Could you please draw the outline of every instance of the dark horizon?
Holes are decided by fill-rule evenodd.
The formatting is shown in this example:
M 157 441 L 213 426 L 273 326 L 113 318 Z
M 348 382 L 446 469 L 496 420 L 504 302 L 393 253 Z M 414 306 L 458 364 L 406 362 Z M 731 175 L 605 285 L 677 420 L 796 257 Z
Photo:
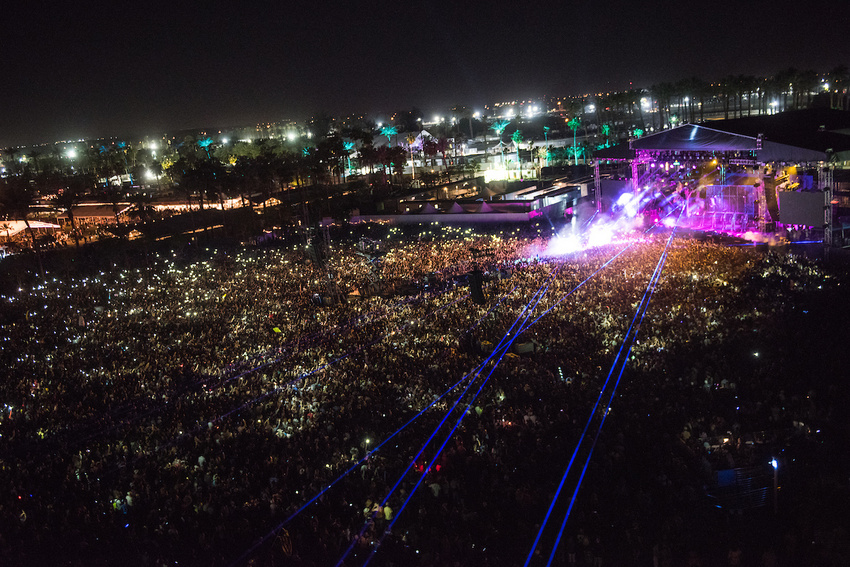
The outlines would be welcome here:
M 736 74 L 767 76 L 789 67 L 825 72 L 850 60 L 834 48 L 843 41 L 826 2 L 809 3 L 804 18 L 779 3 L 756 2 L 744 8 L 729 1 L 714 4 L 710 15 L 698 6 L 670 4 L 637 10 L 622 0 L 603 2 L 540 2 L 530 5 L 492 3 L 483 6 L 454 3 L 420 5 L 382 3 L 367 11 L 348 4 L 317 12 L 312 5 L 284 6 L 272 3 L 247 9 L 215 3 L 198 12 L 178 6 L 98 7 L 58 7 L 19 14 L 2 31 L 8 42 L 0 124 L 0 146 L 41 144 L 62 140 L 157 135 L 167 131 L 211 127 L 228 127 L 289 119 L 301 121 L 313 115 L 386 114 L 416 106 L 428 115 L 460 104 L 477 109 L 496 101 L 622 90 L 695 76 L 709 81 Z

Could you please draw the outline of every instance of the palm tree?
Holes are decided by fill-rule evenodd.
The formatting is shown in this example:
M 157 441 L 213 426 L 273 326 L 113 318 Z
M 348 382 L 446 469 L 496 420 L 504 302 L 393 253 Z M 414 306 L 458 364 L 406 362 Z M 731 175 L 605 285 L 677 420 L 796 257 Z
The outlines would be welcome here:
M 403 147 L 398 146 L 391 148 L 388 152 L 389 163 L 392 173 L 395 174 L 401 185 L 403 172 L 407 159 L 407 153 Z
M 125 194 L 121 186 L 109 185 L 105 192 L 106 199 L 111 203 L 116 222 L 116 227 L 115 234 L 121 238 L 127 235 L 128 232 L 122 224 L 120 218 L 120 208 L 119 206 L 123 198 L 125 198 Z
M 431 167 L 435 167 L 435 158 L 438 152 L 438 145 L 436 141 L 432 139 L 428 139 L 423 141 L 423 146 L 422 150 L 425 157 L 430 157 L 431 161 Z
M 495 132 L 496 132 L 499 138 L 499 142 L 501 157 L 502 164 L 504 167 L 504 153 L 501 136 L 508 125 L 510 121 L 502 120 L 497 120 L 490 128 Z
M 830 107 L 836 109 L 844 110 L 845 100 L 845 92 L 850 82 L 850 72 L 846 65 L 839 65 L 830 71 L 829 75 L 830 87 Z
M 783 95 L 784 88 L 787 88 L 787 84 L 783 86 L 781 78 L 777 75 L 766 78 L 763 85 L 764 95 L 762 113 L 766 114 L 775 101 L 776 103 L 776 111 L 781 111 L 779 98 Z
M 675 86 L 671 83 L 662 82 L 652 86 L 650 90 L 655 99 L 657 99 L 659 118 L 659 130 L 664 129 L 668 123 L 669 119 L 669 113 L 670 99 L 675 91 Z
M 514 143 L 516 149 L 517 155 L 517 165 L 518 177 L 522 178 L 521 160 L 520 153 L 520 149 L 519 145 L 523 138 L 522 134 L 520 130 L 515 130 L 511 136 L 511 138 Z
M 17 172 L 18 168 L 18 162 L 15 158 L 20 152 L 20 150 L 11 146 L 6 148 L 2 151 L 3 159 L 3 163 L 8 173 L 13 174 Z
M 204 150 L 206 154 L 208 159 L 211 159 L 209 148 L 213 144 L 213 140 L 209 137 L 205 137 L 197 142 L 197 145 Z
M 637 109 L 638 117 L 637 122 L 637 126 L 641 128 L 645 127 L 642 105 L 643 94 L 643 90 L 636 90 L 632 89 L 626 93 L 630 113 L 633 117 L 635 108 Z
M 124 174 L 130 176 L 130 184 L 133 185 L 133 179 L 130 173 L 130 169 L 127 163 L 127 154 L 131 149 L 126 142 L 121 141 L 116 144 L 115 149 L 116 153 L 119 153 L 122 159 L 123 164 L 124 168 Z
M 148 223 L 151 220 L 155 210 L 152 204 L 153 198 L 143 193 L 136 193 L 130 197 L 131 207 L 129 214 L 133 217 L 142 222 L 142 227 L 141 232 L 147 236 L 148 236 Z
M 775 79 L 780 90 L 781 97 L 781 110 L 785 110 L 788 108 L 787 101 L 787 95 L 789 92 L 793 94 L 797 88 L 796 84 L 799 73 L 795 68 L 791 67 L 776 74 Z M 793 108 L 796 109 L 796 98 L 792 98 Z
M 152 218 L 155 211 L 154 207 L 152 206 L 153 198 L 145 193 L 134 193 L 130 198 L 131 207 L 129 211 L 129 215 L 145 223 L 149 222 Z
M 406 139 L 407 147 L 410 154 L 411 170 L 412 174 L 411 179 L 415 179 L 415 172 L 414 151 L 414 147 L 417 141 L 417 135 L 411 131 L 407 133 Z
M 343 144 L 343 149 L 346 155 L 347 165 L 346 175 L 351 175 L 351 152 L 354 150 L 355 146 L 354 142 L 350 141 L 345 141 Z
M 444 136 L 440 136 L 436 141 L 436 147 L 437 151 L 441 154 L 443 162 L 444 170 L 447 170 L 449 165 L 447 158 L 446 153 L 450 146 L 449 140 Z
M 740 75 L 738 78 L 740 87 L 743 93 L 745 93 L 747 97 L 747 116 L 752 116 L 752 102 L 754 93 L 757 93 L 759 89 L 759 81 L 755 76 L 749 75 Z M 743 107 L 741 107 L 741 116 L 743 113 Z
M 799 73 L 795 87 L 795 92 L 800 101 L 800 107 L 803 104 L 802 99 L 805 94 L 805 106 L 808 107 L 811 103 L 811 93 L 817 89 L 819 82 L 817 72 L 810 70 L 806 70 Z
M 56 209 L 66 213 L 69 221 L 72 227 L 72 234 L 75 240 L 75 247 L 79 250 L 79 234 L 74 216 L 73 209 L 81 202 L 81 195 L 74 187 L 66 186 L 58 193 L 57 197 L 53 199 L 53 205 Z
M 42 156 L 42 152 L 35 150 L 30 150 L 27 157 L 28 161 L 32 163 L 32 171 L 35 176 L 37 176 L 40 174 L 39 159 Z
M 846 91 L 850 82 L 850 72 L 846 65 L 839 65 L 830 71 L 829 75 L 830 85 L 830 107 L 836 109 L 845 110 Z
M 573 145 L 574 165 L 578 166 L 577 165 L 576 139 L 576 134 L 577 130 L 581 124 L 579 116 L 575 115 L 567 124 L 569 128 L 573 131 L 573 138 L 574 136 Z
M 722 80 L 718 84 L 718 96 L 723 100 L 724 119 L 729 119 L 730 109 L 731 107 L 734 114 L 734 109 L 730 103 L 730 99 L 733 99 L 735 95 L 735 77 L 730 75 Z
M 377 151 L 371 143 L 361 145 L 359 152 L 360 167 L 368 167 L 370 174 L 374 172 L 374 167 L 378 162 L 378 156 Z
M 388 141 L 388 147 L 392 146 L 392 138 L 398 134 L 398 131 L 396 127 L 391 125 L 386 125 L 388 126 L 383 126 L 380 130 L 381 135 L 386 136 Z
M 610 136 L 611 128 L 609 124 L 603 124 L 601 127 L 601 132 L 604 138 L 605 142 L 604 146 L 608 148 L 611 144 L 611 140 Z

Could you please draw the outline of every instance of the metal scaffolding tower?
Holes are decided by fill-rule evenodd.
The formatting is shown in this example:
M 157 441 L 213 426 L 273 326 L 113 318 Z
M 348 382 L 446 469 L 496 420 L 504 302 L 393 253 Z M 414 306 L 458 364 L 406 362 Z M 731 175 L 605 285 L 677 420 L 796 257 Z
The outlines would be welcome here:
M 832 166 L 820 162 L 818 169 L 818 183 L 824 194 L 824 244 L 826 255 L 832 244 L 833 220 L 832 209 L 833 181 L 834 178 Z
M 601 187 L 601 180 L 599 160 L 594 160 L 594 174 L 595 192 L 596 208 L 598 213 L 601 213 L 602 208 Z

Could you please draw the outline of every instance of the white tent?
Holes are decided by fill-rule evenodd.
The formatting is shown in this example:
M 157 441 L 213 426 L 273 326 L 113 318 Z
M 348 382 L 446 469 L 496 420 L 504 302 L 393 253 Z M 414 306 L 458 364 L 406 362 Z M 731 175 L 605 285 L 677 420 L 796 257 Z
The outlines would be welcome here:
M 0 235 L 11 237 L 27 229 L 25 221 L 0 221 Z M 40 221 L 29 221 L 29 224 L 32 229 L 60 229 L 59 225 L 49 223 Z

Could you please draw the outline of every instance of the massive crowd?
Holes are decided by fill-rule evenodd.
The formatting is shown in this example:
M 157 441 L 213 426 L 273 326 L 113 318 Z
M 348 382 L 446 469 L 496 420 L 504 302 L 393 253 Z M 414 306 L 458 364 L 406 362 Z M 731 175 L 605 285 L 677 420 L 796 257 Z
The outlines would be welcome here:
M 9 377 L 0 384 L 0 553 L 5 564 L 227 565 L 241 557 L 254 564 L 333 565 L 351 545 L 345 565 L 360 565 L 411 496 L 374 558 L 384 565 L 521 565 L 668 238 L 664 234 L 553 258 L 545 257 L 546 240 L 532 230 L 485 235 L 442 227 L 425 238 L 390 232 L 382 242 L 378 262 L 367 261 L 352 241 L 334 241 L 322 266 L 297 246 L 208 253 L 193 259 L 164 255 L 140 268 L 107 270 L 72 279 L 52 280 L 1 298 L 0 361 Z M 795 440 L 812 440 L 836 418 L 836 386 L 801 380 L 784 336 L 789 317 L 804 317 L 800 301 L 841 283 L 820 265 L 795 256 L 683 238 L 675 239 L 590 466 L 555 563 L 566 565 L 694 565 L 734 564 L 742 553 L 748 565 L 829 563 L 842 550 L 805 543 L 820 526 L 787 526 L 754 544 L 725 501 L 714 496 L 718 471 L 764 466 Z M 550 284 L 533 313 L 542 316 L 516 340 L 533 348 L 493 359 L 455 411 L 467 414 L 439 457 L 436 442 L 425 449 L 396 491 L 385 497 L 459 394 L 460 385 L 440 396 L 486 358 L 541 285 Z M 486 305 L 475 305 L 460 277 L 476 264 L 486 271 Z M 328 290 L 328 274 L 346 299 L 318 308 L 311 298 Z M 369 451 L 423 409 L 427 410 L 378 451 Z M 351 472 L 290 520 L 292 514 L 350 468 Z M 471 396 L 492 368 L 493 374 L 477 398 Z M 378 279 L 382 293 L 359 293 Z M 427 474 L 422 489 L 410 496 L 420 474 Z M 842 540 L 819 531 L 821 542 Z

